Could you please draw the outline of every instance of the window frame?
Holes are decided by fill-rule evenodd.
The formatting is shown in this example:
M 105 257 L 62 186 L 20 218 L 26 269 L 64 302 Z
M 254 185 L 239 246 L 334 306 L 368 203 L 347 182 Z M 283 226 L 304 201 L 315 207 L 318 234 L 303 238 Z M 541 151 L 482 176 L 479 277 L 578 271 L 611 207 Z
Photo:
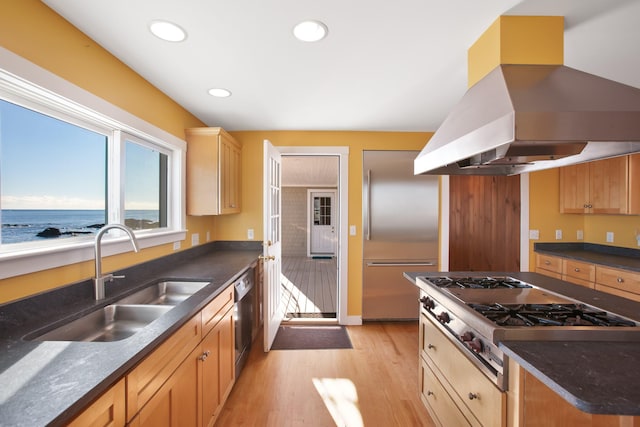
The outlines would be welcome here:
M 166 244 L 180 242 L 186 238 L 186 203 L 185 186 L 187 145 L 185 141 L 161 129 L 9 51 L 0 46 L 0 98 L 51 116 L 69 123 L 105 134 L 108 138 L 107 218 L 109 223 L 124 221 L 124 146 L 127 139 L 154 149 L 168 156 L 167 205 L 168 222 L 165 228 L 134 231 L 142 249 Z M 94 236 L 75 238 L 41 242 L 30 242 L 0 245 L 0 279 L 68 265 L 93 259 Z M 103 239 L 102 255 L 107 256 L 131 251 L 130 244 L 123 235 Z

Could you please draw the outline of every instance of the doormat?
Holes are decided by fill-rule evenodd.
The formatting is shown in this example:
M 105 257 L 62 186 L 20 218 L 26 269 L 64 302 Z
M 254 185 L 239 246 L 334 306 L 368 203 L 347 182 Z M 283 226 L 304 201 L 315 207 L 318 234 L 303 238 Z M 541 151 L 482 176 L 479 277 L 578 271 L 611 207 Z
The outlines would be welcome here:
M 347 331 L 343 326 L 280 326 L 272 346 L 272 350 L 295 350 L 318 349 L 349 349 L 353 348 Z
M 331 259 L 334 257 L 330 256 L 312 256 L 312 259 Z
M 336 312 L 306 313 L 295 312 L 291 312 L 286 314 L 287 319 L 288 318 L 336 318 Z

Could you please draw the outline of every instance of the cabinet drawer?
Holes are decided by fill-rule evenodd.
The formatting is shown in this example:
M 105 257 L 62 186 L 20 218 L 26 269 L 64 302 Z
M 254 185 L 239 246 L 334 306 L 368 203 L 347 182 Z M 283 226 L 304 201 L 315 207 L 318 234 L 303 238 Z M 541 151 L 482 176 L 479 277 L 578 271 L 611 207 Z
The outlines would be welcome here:
M 573 260 L 567 259 L 562 260 L 562 267 L 563 279 L 566 277 L 570 277 L 593 283 L 595 280 L 595 265 L 589 263 Z
M 550 256 L 541 254 L 537 254 L 536 259 L 536 266 L 537 268 L 557 273 L 562 273 L 562 259 L 557 257 Z
M 560 273 L 551 271 L 536 267 L 535 272 L 546 276 L 558 279 L 562 279 L 562 274 Z
M 596 283 L 612 288 L 615 288 L 626 292 L 640 295 L 640 273 L 611 268 L 609 267 L 602 267 L 598 266 L 596 269 Z
M 464 411 L 462 405 L 469 409 L 483 426 L 504 426 L 506 418 L 506 395 L 499 390 L 430 320 L 426 315 L 421 313 L 421 354 L 434 368 L 434 372 L 439 372 L 452 388 L 452 397 L 459 407 Z
M 594 282 L 587 280 L 582 279 L 569 276 L 562 276 L 562 280 L 564 280 L 568 282 L 582 286 L 592 289 L 594 289 Z
M 182 362 L 201 341 L 201 322 L 200 313 L 192 318 L 129 373 L 126 378 L 127 398 L 127 420 L 131 421 L 133 417 L 151 398 L 156 392 L 167 380 Z
M 421 399 L 429 411 L 432 418 L 439 426 L 444 427 L 453 425 L 458 426 L 472 426 L 460 411 L 424 359 L 420 356 L 420 387 Z
M 234 302 L 234 289 L 233 285 L 231 285 L 221 293 L 202 310 L 202 336 L 206 336 L 213 328 L 224 316 Z

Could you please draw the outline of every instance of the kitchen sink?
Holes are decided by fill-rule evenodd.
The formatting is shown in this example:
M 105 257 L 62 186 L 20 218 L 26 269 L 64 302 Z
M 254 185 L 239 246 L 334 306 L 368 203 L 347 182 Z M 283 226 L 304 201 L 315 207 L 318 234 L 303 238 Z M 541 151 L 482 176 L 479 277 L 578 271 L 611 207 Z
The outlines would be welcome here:
M 209 284 L 211 282 L 197 281 L 162 281 L 149 286 L 118 301 L 117 304 L 134 304 L 157 305 L 168 305 L 173 306 L 178 304 Z
M 104 307 L 80 318 L 65 324 L 55 329 L 33 338 L 37 341 L 70 341 L 103 342 L 117 341 L 128 338 L 173 308 L 173 306 L 163 305 L 128 304 L 113 304 Z

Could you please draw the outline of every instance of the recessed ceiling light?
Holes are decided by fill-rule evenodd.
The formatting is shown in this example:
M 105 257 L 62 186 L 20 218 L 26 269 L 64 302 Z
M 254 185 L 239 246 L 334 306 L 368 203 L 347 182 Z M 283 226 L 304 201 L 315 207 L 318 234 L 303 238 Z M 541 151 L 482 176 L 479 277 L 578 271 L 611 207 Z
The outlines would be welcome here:
M 319 21 L 315 21 L 311 20 L 309 21 L 304 21 L 296 25 L 293 30 L 294 36 L 298 39 L 302 41 L 309 42 L 314 42 L 319 41 L 326 37 L 328 30 L 326 25 Z
M 159 38 L 166 41 L 175 42 L 180 42 L 185 40 L 187 35 L 185 31 L 179 26 L 171 22 L 159 20 L 155 20 L 149 24 L 149 28 L 152 33 Z
M 213 88 L 208 91 L 208 92 L 211 96 L 218 97 L 228 97 L 232 94 L 229 90 L 222 88 Z

